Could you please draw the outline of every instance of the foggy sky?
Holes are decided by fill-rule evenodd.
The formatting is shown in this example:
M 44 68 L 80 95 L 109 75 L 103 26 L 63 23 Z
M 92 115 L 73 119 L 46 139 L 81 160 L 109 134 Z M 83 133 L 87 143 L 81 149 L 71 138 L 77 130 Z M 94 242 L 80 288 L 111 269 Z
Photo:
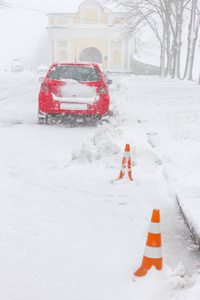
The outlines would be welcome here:
M 16 6 L 10 6 L 10 8 L 0 9 L 0 70 L 10 67 L 11 62 L 13 58 L 18 58 L 26 61 L 33 58 L 37 49 L 40 45 L 41 40 L 42 40 L 46 33 L 45 27 L 48 25 L 48 19 L 45 12 L 76 12 L 82 0 L 58 0 L 54 1 L 48 0 L 8 0 L 7 2 L 11 4 L 22 6 L 27 9 L 24 9 Z M 33 11 L 39 10 L 44 12 L 39 12 Z

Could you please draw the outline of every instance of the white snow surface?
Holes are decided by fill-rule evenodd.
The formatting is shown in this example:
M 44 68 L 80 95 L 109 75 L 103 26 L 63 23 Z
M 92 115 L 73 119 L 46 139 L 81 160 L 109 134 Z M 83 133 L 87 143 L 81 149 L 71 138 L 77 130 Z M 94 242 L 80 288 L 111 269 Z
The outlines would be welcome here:
M 153 299 L 194 300 L 199 299 L 200 289 L 200 255 L 198 247 L 194 243 L 180 213 L 176 200 L 177 195 L 186 215 L 194 228 L 200 233 L 199 203 L 200 191 L 199 183 L 200 167 L 200 115 L 199 86 L 196 82 L 162 79 L 152 76 L 112 76 L 113 83 L 110 87 L 111 105 L 114 115 L 108 124 L 88 127 L 80 126 L 68 127 L 64 125 L 43 126 L 37 124 L 37 99 L 40 86 L 37 75 L 30 73 L 14 74 L 0 73 L 0 132 L 1 136 L 0 159 L 1 174 L 0 195 L 1 206 L 0 213 L 0 299 L 7 300 L 29 299 L 34 300 L 80 300 L 129 300 L 136 299 L 149 300 Z M 133 273 L 140 267 L 143 255 L 153 209 L 160 209 L 163 261 L 163 270 L 157 271 L 154 267 L 143 277 L 134 277 Z M 134 181 L 116 181 L 120 173 L 122 159 L 126 142 L 131 146 L 132 174 Z

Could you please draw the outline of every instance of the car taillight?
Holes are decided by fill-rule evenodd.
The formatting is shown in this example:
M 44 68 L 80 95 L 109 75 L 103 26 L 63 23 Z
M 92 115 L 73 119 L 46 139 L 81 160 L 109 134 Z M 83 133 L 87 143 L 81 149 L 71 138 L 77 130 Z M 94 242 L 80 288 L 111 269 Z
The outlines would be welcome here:
M 41 88 L 41 92 L 46 92 L 50 91 L 50 85 L 47 83 L 42 83 Z
M 108 93 L 108 89 L 105 83 L 104 83 L 100 85 L 97 91 L 99 94 L 107 94 Z

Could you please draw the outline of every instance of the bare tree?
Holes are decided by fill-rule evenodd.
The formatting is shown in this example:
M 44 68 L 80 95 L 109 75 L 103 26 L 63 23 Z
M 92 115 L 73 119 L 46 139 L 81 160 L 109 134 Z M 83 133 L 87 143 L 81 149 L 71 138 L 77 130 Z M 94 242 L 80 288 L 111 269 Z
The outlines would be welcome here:
M 192 20 L 194 20 L 194 13 L 197 9 L 195 4 L 198 0 L 124 0 L 108 0 L 105 2 L 114 2 L 118 7 L 122 7 L 127 13 L 125 16 L 125 20 L 132 20 L 128 22 L 129 26 L 127 28 L 127 24 L 125 21 L 124 31 L 127 37 L 131 34 L 135 34 L 135 32 L 140 31 L 146 26 L 150 28 L 158 39 L 160 46 L 160 76 L 168 76 L 171 78 L 181 78 L 180 71 L 181 52 L 182 44 L 182 28 L 184 19 L 189 8 L 189 4 L 192 3 L 191 14 L 193 16 Z M 194 51 L 189 48 L 192 44 L 195 50 L 196 39 L 193 39 L 195 31 L 195 38 L 197 38 L 199 23 L 199 17 L 195 24 L 194 28 L 191 22 L 190 29 L 191 34 L 189 34 L 191 42 L 189 43 L 188 50 L 188 56 L 194 55 Z M 193 68 L 192 59 L 188 60 L 188 65 L 191 73 Z
M 180 62 L 181 56 L 182 36 L 182 29 L 183 19 L 184 5 L 184 1 L 180 0 L 178 0 L 174 2 L 174 10 L 173 17 L 174 25 L 173 27 L 172 22 L 170 22 L 171 26 L 171 29 L 173 37 L 173 65 L 171 66 L 172 68 L 172 78 L 180 78 Z
M 197 0 L 192 0 L 191 4 L 190 21 L 188 28 L 188 42 L 187 53 L 185 70 L 183 79 L 184 78 L 190 80 L 192 80 L 192 72 L 193 68 L 195 51 L 199 28 L 200 22 L 200 14 L 197 5 Z
M 156 37 L 160 45 L 160 75 L 163 76 L 165 75 L 165 69 L 164 65 L 165 63 L 166 43 L 165 45 L 166 39 L 166 28 L 164 27 L 165 21 L 165 16 L 162 9 L 160 5 L 162 4 L 162 0 L 128 0 L 124 1 L 120 0 L 109 0 L 106 2 L 114 2 L 118 7 L 122 7 L 124 11 L 123 33 L 125 38 L 129 38 L 131 35 L 135 35 L 139 34 L 145 30 L 146 28 L 150 28 Z M 165 29 L 163 32 L 163 28 Z
M 2 0 L 0 0 L 0 9 L 5 8 L 9 6 L 9 4 Z

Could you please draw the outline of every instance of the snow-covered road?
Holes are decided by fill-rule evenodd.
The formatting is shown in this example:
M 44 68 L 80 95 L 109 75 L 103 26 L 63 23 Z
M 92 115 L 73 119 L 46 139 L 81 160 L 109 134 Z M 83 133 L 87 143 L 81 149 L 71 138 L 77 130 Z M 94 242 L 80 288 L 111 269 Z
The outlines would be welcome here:
M 75 300 L 170 299 L 199 300 L 200 284 L 199 271 L 200 255 L 198 249 L 192 240 L 179 212 L 175 197 L 190 176 L 197 179 L 200 162 L 198 158 L 199 140 L 199 86 L 193 83 L 165 80 L 154 77 L 113 76 L 113 84 L 110 88 L 114 116 L 109 124 L 93 127 L 39 126 L 37 122 L 37 97 L 39 90 L 38 76 L 30 73 L 13 75 L 0 73 L 0 130 L 1 138 L 0 155 L 1 179 L 0 192 L 1 205 L 0 216 L 0 298 L 4 300 L 30 299 L 35 300 Z M 153 208 L 161 209 L 162 246 L 164 266 L 162 271 L 150 270 L 145 277 L 133 279 L 133 273 L 141 265 L 151 216 Z M 132 171 L 134 182 L 112 183 L 119 175 L 125 143 L 131 144 Z

